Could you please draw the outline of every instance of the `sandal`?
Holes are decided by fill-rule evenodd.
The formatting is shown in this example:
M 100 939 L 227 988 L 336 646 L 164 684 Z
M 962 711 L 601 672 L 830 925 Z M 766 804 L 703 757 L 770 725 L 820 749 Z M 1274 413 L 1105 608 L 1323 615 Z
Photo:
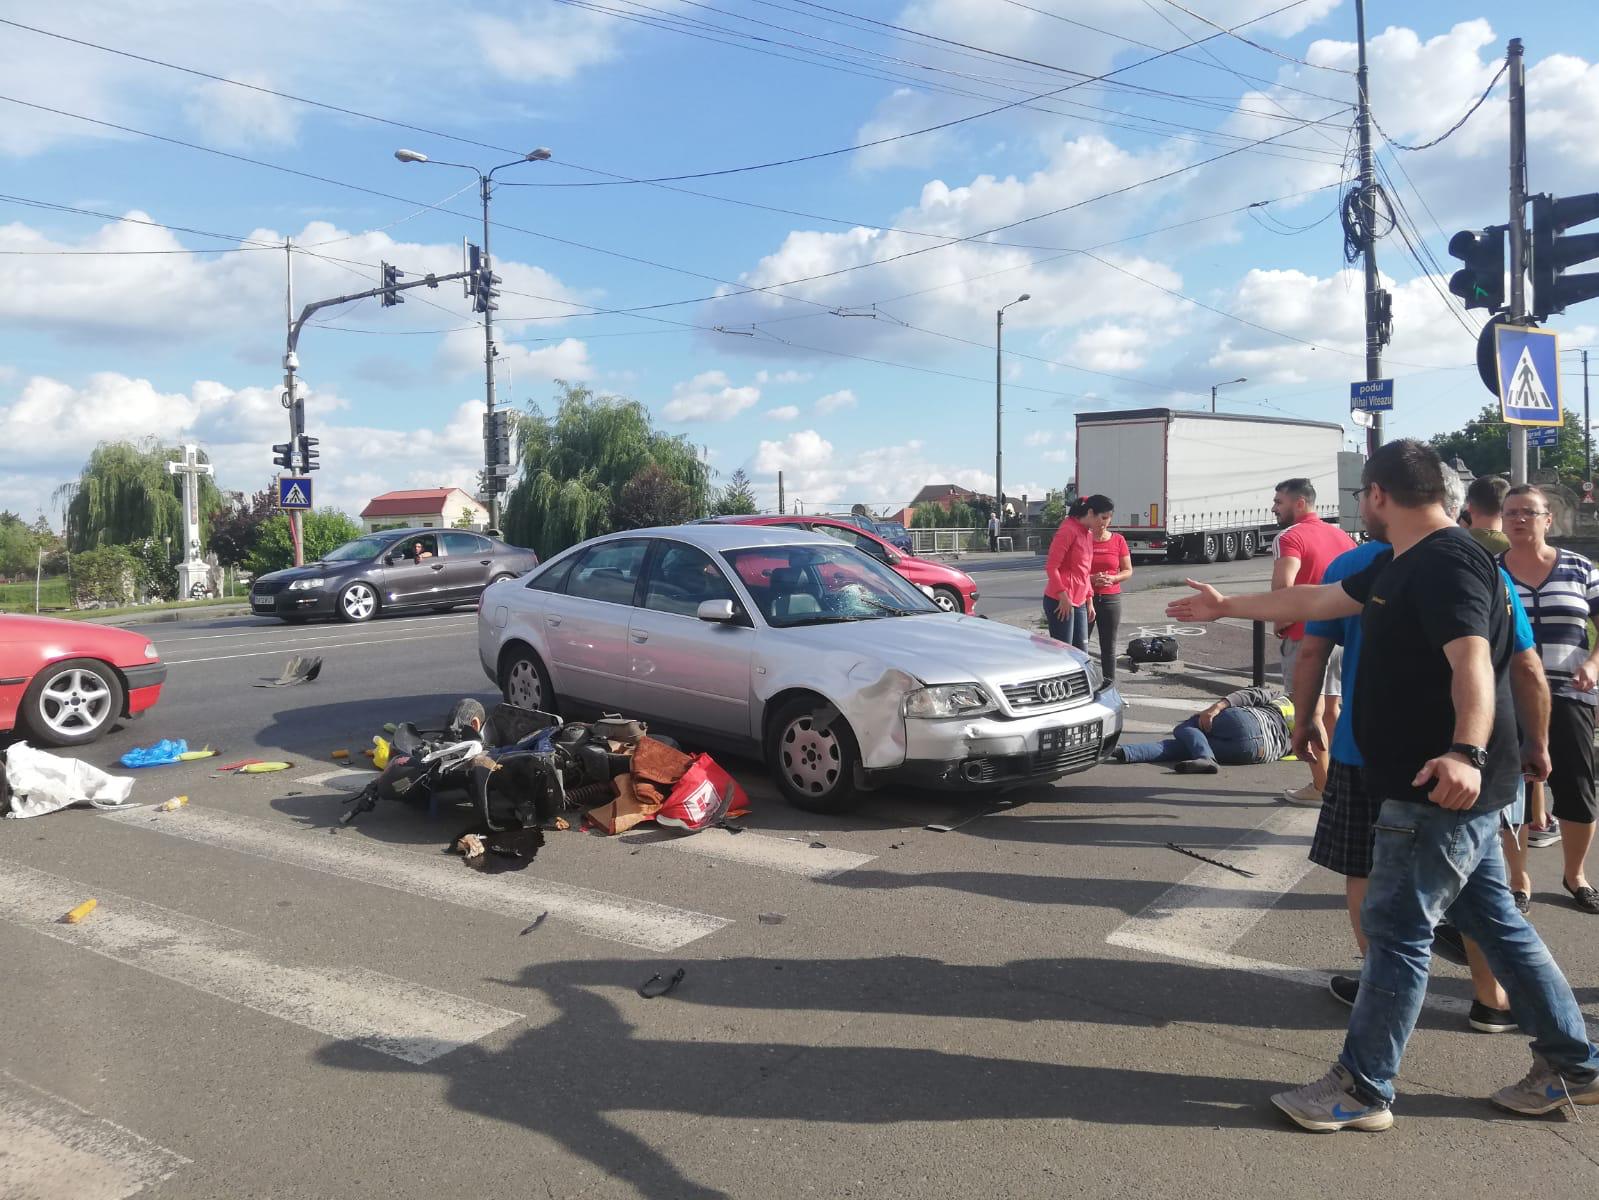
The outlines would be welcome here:
M 657 973 L 638 987 L 637 992 L 642 998 L 651 999 L 666 995 L 674 989 L 683 979 L 686 973 L 685 968 L 679 967 L 669 978 L 663 979 L 662 975 Z
M 1572 897 L 1576 907 L 1587 913 L 1599 914 L 1599 890 L 1587 885 L 1574 888 L 1563 878 L 1562 882 L 1564 887 Z

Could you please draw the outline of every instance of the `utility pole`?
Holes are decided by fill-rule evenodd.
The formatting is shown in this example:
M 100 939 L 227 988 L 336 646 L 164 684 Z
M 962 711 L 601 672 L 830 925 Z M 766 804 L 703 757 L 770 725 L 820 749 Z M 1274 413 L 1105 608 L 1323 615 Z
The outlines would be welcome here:
M 292 239 L 286 239 L 286 324 L 287 328 L 286 351 L 283 359 L 285 391 L 282 402 L 289 413 L 290 425 L 289 446 L 298 446 L 300 436 L 303 432 L 303 409 L 298 403 L 296 393 L 296 374 L 298 362 L 295 346 L 296 339 L 293 288 Z M 302 512 L 291 510 L 288 514 L 290 525 L 294 567 L 302 566 L 304 562 Z
M 1365 209 L 1362 233 L 1365 286 L 1366 378 L 1368 382 L 1382 378 L 1381 352 L 1385 341 L 1386 317 L 1375 252 L 1376 232 L 1376 187 L 1372 140 L 1372 121 L 1370 108 L 1364 0 L 1355 0 L 1358 50 L 1357 78 L 1360 181 L 1359 202 Z M 1382 412 L 1374 412 L 1368 434 L 1368 455 L 1373 454 L 1384 442 Z
M 1018 298 L 996 310 L 996 372 L 995 377 L 996 391 L 995 512 L 1003 526 L 1005 519 L 1003 492 L 1002 395 L 1003 364 L 1002 359 L 1003 315 L 1006 308 L 1030 299 L 1030 293 L 1023 293 Z
M 1581 351 L 1583 367 L 1584 391 L 1584 408 L 1585 482 L 1591 483 L 1593 478 L 1593 460 L 1591 426 L 1591 418 L 1589 406 L 1589 388 L 1588 351 L 1585 349 Z
M 1522 39 L 1514 38 L 1507 44 L 1510 130 L 1509 227 L 1510 257 L 1510 287 L 1507 323 L 1512 326 L 1522 325 L 1526 319 L 1526 236 L 1525 219 L 1527 192 L 1525 88 L 1525 71 Z M 1526 427 L 1521 425 L 1510 425 L 1511 480 L 1514 486 L 1528 483 Z
M 493 335 L 493 313 L 497 306 L 494 302 L 492 263 L 490 248 L 490 209 L 492 189 L 491 175 L 480 175 L 480 185 L 482 208 L 482 270 L 488 285 L 484 288 L 483 311 L 486 413 L 491 426 L 496 407 L 496 384 L 495 361 L 498 354 Z M 499 536 L 499 479 L 486 475 L 484 482 L 489 491 L 489 519 L 487 532 L 492 536 Z
M 785 498 L 784 473 L 780 469 L 777 474 L 778 515 L 786 515 Z

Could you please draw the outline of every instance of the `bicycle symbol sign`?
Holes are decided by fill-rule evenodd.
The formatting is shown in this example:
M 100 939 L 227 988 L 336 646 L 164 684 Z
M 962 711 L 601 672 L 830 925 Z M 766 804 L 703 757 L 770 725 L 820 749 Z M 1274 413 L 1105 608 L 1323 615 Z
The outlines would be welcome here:
M 1144 638 L 1161 636 L 1174 637 L 1196 637 L 1205 635 L 1207 631 L 1203 626 L 1183 626 L 1167 624 L 1162 626 L 1140 626 L 1132 636 Z

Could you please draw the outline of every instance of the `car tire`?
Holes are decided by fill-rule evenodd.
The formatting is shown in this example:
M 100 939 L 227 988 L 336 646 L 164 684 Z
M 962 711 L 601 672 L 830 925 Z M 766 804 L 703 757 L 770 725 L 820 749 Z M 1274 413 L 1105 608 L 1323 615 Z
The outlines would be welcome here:
M 369 583 L 357 581 L 344 588 L 339 594 L 336 605 L 337 614 L 341 620 L 350 623 L 360 623 L 370 620 L 378 612 L 379 604 L 377 592 Z
M 523 708 L 558 715 L 557 700 L 546 669 L 536 653 L 525 645 L 517 644 L 501 655 L 499 677 L 501 693 L 507 703 Z
M 125 691 L 116 672 L 100 660 L 79 658 L 55 663 L 41 670 L 26 689 L 18 715 L 19 723 L 32 741 L 42 745 L 57 747 L 79 746 L 94 741 L 109 729 L 122 713 Z
M 933 587 L 933 602 L 943 611 L 962 615 L 966 611 L 961 595 L 955 589 L 941 585 Z
M 860 760 L 858 748 L 846 721 L 830 706 L 818 700 L 801 698 L 784 705 L 770 723 L 766 754 L 779 790 L 792 805 L 805 811 L 823 814 L 839 814 L 853 810 L 865 797 L 856 784 L 855 773 Z M 826 714 L 834 714 L 825 729 L 818 729 Z

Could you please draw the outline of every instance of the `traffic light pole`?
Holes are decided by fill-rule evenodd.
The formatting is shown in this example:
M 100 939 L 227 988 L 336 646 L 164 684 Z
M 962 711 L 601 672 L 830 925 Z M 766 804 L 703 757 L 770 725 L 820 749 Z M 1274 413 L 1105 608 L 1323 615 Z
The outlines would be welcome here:
M 1364 0 L 1356 0 L 1358 55 L 1357 75 L 1360 184 L 1361 199 L 1368 205 L 1363 236 L 1363 251 L 1365 286 L 1366 378 L 1368 382 L 1382 378 L 1382 318 L 1379 299 L 1380 281 L 1375 254 L 1376 228 L 1375 181 L 1366 43 Z M 1368 431 L 1368 455 L 1373 454 L 1384 442 L 1384 418 L 1382 412 L 1373 412 L 1371 425 Z
M 483 314 L 486 412 L 488 421 L 492 423 L 496 405 L 496 366 L 497 350 L 494 343 L 493 326 L 492 262 L 490 249 L 492 177 L 491 173 L 480 175 L 483 226 L 482 269 L 491 282 L 484 292 Z M 485 463 L 484 487 L 488 490 L 489 533 L 495 536 L 499 535 L 499 479 L 486 474 L 492 468 Z
M 286 295 L 286 323 L 288 327 L 288 345 L 283 362 L 285 371 L 283 404 L 290 414 L 290 444 L 291 448 L 297 441 L 300 430 L 297 426 L 303 426 L 303 407 L 299 404 L 296 392 L 297 356 L 293 349 L 299 335 L 294 322 L 293 302 L 292 239 L 286 239 L 287 280 Z M 304 566 L 303 539 L 303 517 L 300 511 L 289 511 L 289 517 L 294 567 Z
M 1510 280 L 1508 325 L 1522 325 L 1526 319 L 1526 231 L 1525 222 L 1527 194 L 1525 90 L 1525 71 L 1522 42 L 1518 37 L 1510 40 L 1507 50 L 1510 130 L 1509 225 L 1510 259 Z M 1519 486 L 1528 483 L 1527 442 L 1525 425 L 1510 425 L 1511 482 Z

